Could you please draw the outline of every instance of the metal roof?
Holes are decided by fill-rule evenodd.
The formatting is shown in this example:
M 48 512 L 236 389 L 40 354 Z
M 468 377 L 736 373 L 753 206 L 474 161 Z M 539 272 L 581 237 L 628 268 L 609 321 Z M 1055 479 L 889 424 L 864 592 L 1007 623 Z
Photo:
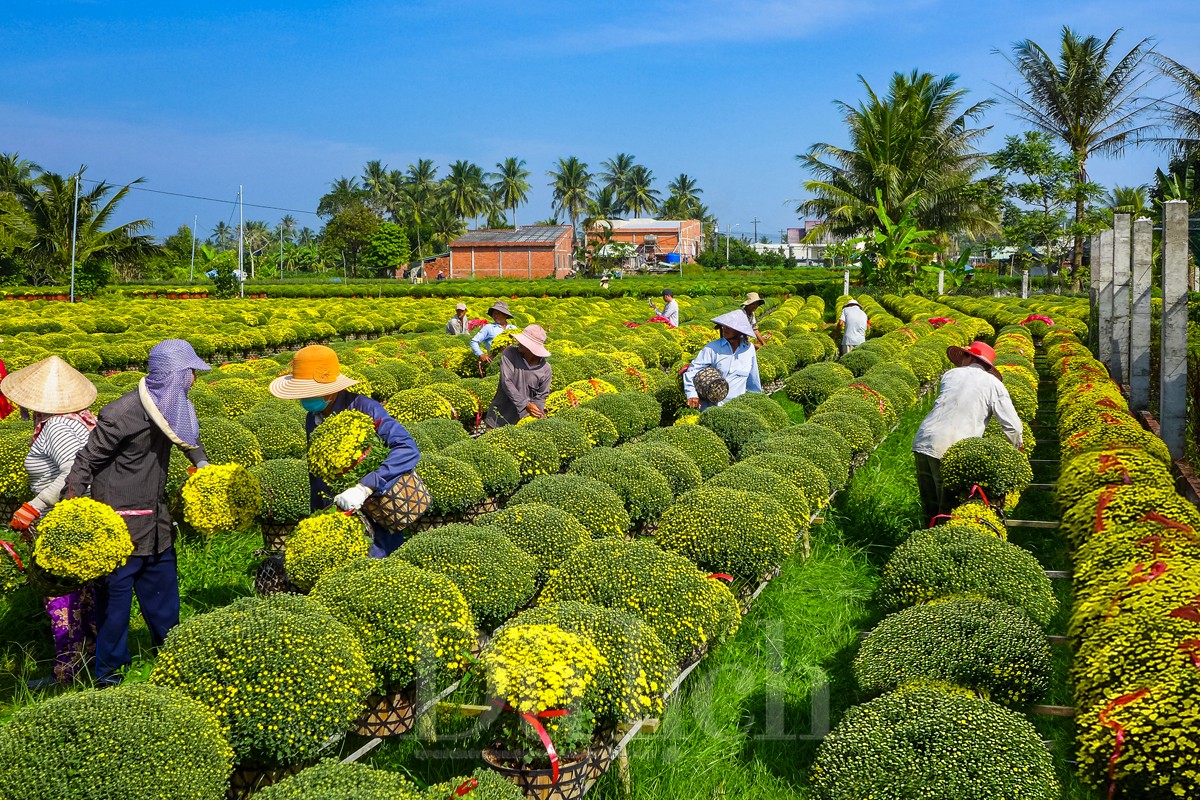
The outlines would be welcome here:
M 627 220 L 607 220 L 613 230 L 680 230 L 684 221 L 676 220 L 662 220 L 647 218 L 638 218 Z
M 451 246 L 482 244 L 493 245 L 552 244 L 571 229 L 569 225 L 559 226 L 523 226 L 515 230 L 509 229 L 484 229 L 470 231 L 454 241 Z

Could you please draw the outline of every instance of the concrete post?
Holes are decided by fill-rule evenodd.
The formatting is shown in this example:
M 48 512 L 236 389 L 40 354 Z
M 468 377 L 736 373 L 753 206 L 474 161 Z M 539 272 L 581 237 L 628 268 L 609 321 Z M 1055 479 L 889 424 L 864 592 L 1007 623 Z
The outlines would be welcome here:
M 527 264 L 528 278 L 532 279 L 532 248 L 527 251 Z M 557 277 L 556 273 L 553 277 Z
M 1100 243 L 1098 264 L 1095 260 L 1093 268 L 1100 271 L 1098 292 L 1099 300 L 1097 307 L 1098 319 L 1098 359 L 1111 370 L 1112 362 L 1113 327 L 1112 323 L 1113 293 L 1113 255 L 1114 233 L 1111 229 L 1100 232 Z
M 1021 299 L 1028 299 L 1029 295 L 1029 270 L 1027 268 L 1022 269 L 1021 278 Z
M 503 247 L 497 248 L 498 256 L 498 277 L 503 278 Z
M 938 293 L 939 297 L 945 295 L 944 286 L 944 280 L 945 274 L 944 270 L 938 270 Z
M 472 246 L 471 253 L 471 277 L 473 280 L 476 276 L 475 265 L 475 250 Z
M 1174 459 L 1183 458 L 1186 439 L 1187 373 L 1187 335 L 1188 233 L 1188 205 L 1186 201 L 1169 201 L 1164 204 L 1164 226 L 1162 242 L 1163 273 L 1162 278 L 1163 304 L 1161 319 L 1161 380 L 1159 417 L 1162 437 Z
M 849 295 L 850 279 L 850 271 L 848 268 L 844 270 L 843 281 L 843 295 Z
M 1128 385 L 1130 380 L 1130 317 L 1131 293 L 1131 215 L 1117 212 L 1114 216 L 1114 267 L 1112 316 L 1113 320 L 1113 363 L 1111 369 L 1113 377 L 1119 384 Z
M 1151 327 L 1151 291 L 1153 260 L 1152 251 L 1152 221 L 1147 218 L 1139 218 L 1132 225 L 1131 265 L 1132 309 L 1130 327 L 1130 398 L 1133 411 L 1149 410 Z
M 1093 352 L 1097 352 L 1098 344 L 1098 319 L 1100 275 L 1099 265 L 1100 239 L 1099 234 L 1090 236 L 1090 263 L 1089 270 L 1090 274 L 1089 295 L 1090 306 L 1089 323 L 1089 338 L 1088 345 L 1092 348 Z

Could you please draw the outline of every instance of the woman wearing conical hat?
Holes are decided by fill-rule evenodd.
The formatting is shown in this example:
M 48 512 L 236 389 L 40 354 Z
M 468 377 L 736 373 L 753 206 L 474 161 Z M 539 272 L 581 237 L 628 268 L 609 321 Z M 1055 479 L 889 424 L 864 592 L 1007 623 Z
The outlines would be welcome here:
M 98 391 L 89 380 L 57 356 L 52 356 L 6 376 L 0 384 L 0 392 L 22 409 L 22 415 L 31 415 L 35 425 L 30 451 L 23 462 L 35 497 L 18 509 L 10 521 L 10 527 L 28 536 L 31 528 L 57 501 L 78 453 L 85 445 L 97 421 L 88 408 L 95 400 Z M 85 663 L 89 647 L 94 645 L 95 622 L 91 587 L 85 587 L 67 595 L 45 598 L 45 608 L 50 617 L 55 649 L 54 680 L 67 684 Z
M 732 311 L 712 319 L 721 337 L 703 346 L 682 376 L 688 407 L 702 410 L 749 392 L 763 392 L 755 349 L 751 342 L 755 334 L 744 311 Z M 727 391 L 716 401 L 703 396 L 695 380 L 697 374 L 708 367 L 715 369 L 724 381 Z

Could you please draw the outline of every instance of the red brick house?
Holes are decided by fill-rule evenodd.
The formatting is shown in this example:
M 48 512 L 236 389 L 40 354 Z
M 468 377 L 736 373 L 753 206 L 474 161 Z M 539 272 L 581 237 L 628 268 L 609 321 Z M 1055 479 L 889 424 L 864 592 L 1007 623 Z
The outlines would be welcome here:
M 703 245 L 703 234 L 701 222 L 697 220 L 663 220 L 641 218 L 628 220 L 609 220 L 605 221 L 611 230 L 608 240 L 612 242 L 626 242 L 641 248 L 651 245 L 659 255 L 674 253 L 679 254 L 683 260 L 692 261 L 700 252 Z M 590 234 L 594 242 L 602 240 L 602 233 L 594 229 Z
M 440 271 L 448 278 L 502 277 L 517 278 L 559 277 L 570 271 L 572 265 L 573 231 L 570 225 L 554 226 L 523 226 L 516 229 L 486 229 L 470 231 L 449 245 L 449 255 L 439 258 L 425 265 L 425 279 L 434 279 Z

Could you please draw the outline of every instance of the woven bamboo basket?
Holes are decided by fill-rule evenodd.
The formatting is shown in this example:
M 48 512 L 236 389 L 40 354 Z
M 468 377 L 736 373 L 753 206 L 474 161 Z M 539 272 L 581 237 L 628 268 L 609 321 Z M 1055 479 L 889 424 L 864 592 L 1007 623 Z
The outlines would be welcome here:
M 591 755 L 589 750 L 580 760 L 560 763 L 558 782 L 553 781 L 553 774 L 551 768 L 533 768 L 522 765 L 510 766 L 511 761 L 520 763 L 519 754 L 511 754 L 492 748 L 484 748 L 483 755 L 485 763 L 490 769 L 516 784 L 530 800 L 578 800 L 583 797 L 588 783 Z
M 434 514 L 427 514 L 423 516 L 407 528 L 408 532 L 417 533 L 444 526 L 449 524 L 467 521 L 466 517 L 463 513 L 442 515 Z
M 295 523 L 286 523 L 263 522 L 261 526 L 265 550 L 273 552 L 284 552 L 286 540 L 296 527 Z
M 615 726 L 604 726 L 597 731 L 592 744 L 587 774 L 589 783 L 599 780 L 607 771 L 611 765 L 615 755 L 617 739 Z
M 504 506 L 503 502 L 500 498 L 492 497 L 488 497 L 473 506 L 465 512 L 463 516 L 465 521 L 469 523 L 473 523 L 484 515 L 502 510 Z
M 386 530 L 393 531 L 403 530 L 419 520 L 428 509 L 432 498 L 427 488 L 414 471 L 404 474 L 386 492 L 373 494 L 363 503 L 363 512 Z
M 371 737 L 386 737 L 402 735 L 410 731 L 414 726 L 416 719 L 415 685 L 410 685 L 398 690 L 390 690 L 382 695 L 371 695 L 368 699 L 368 707 L 355 722 L 354 734 Z
M 244 800 L 260 790 L 276 783 L 289 776 L 299 772 L 311 764 L 311 762 L 304 762 L 288 766 L 280 767 L 264 767 L 252 765 L 237 765 L 230 778 L 230 786 L 226 794 L 227 800 Z
M 287 576 L 283 554 L 264 551 L 259 551 L 259 555 L 266 556 L 256 570 L 254 581 L 254 589 L 257 596 L 264 597 L 282 592 L 293 593 L 300 593 Z

